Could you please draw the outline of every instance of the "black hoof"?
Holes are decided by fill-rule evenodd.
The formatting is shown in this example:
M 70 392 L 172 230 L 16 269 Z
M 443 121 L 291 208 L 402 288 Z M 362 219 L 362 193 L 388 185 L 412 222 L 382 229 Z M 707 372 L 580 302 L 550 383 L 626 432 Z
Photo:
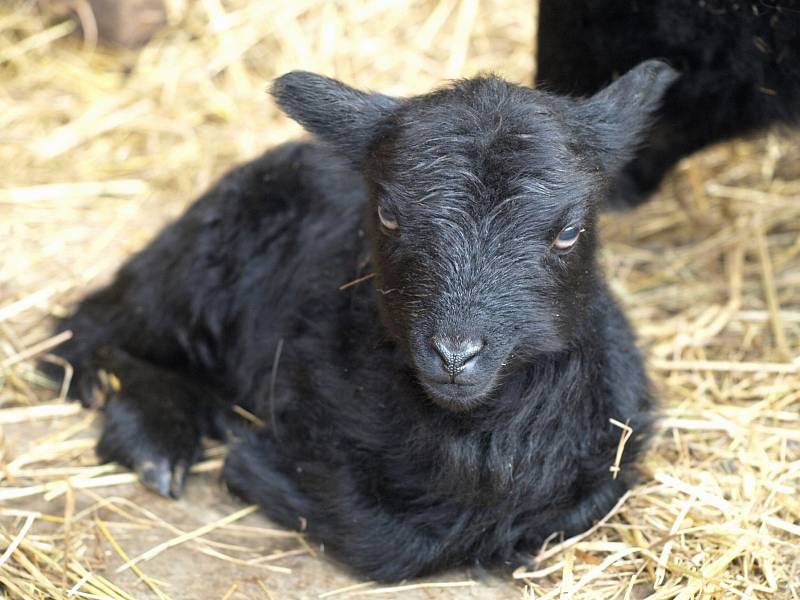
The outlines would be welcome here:
M 99 458 L 106 462 L 117 462 L 135 471 L 144 485 L 162 496 L 176 498 L 181 494 L 189 468 L 202 456 L 201 437 L 204 432 L 201 392 L 178 375 L 140 363 L 129 365 L 116 365 L 114 384 L 104 408 L 104 428 L 96 449 Z
M 162 496 L 175 499 L 179 498 L 184 486 L 186 475 L 190 467 L 191 463 L 185 460 L 179 460 L 173 464 L 165 456 L 155 460 L 141 460 L 136 463 L 134 469 L 138 475 L 141 482 L 144 486 Z

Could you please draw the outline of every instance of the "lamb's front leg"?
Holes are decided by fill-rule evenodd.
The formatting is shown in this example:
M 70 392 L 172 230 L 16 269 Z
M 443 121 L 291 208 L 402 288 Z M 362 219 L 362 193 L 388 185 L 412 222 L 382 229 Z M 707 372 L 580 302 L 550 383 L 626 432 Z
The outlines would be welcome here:
M 524 512 L 515 524 L 517 541 L 514 546 L 517 554 L 513 559 L 521 563 L 531 563 L 542 548 L 542 544 L 555 533 L 566 539 L 585 532 L 609 513 L 633 483 L 633 476 L 628 477 L 624 475 L 614 480 L 609 473 L 607 479 L 586 489 L 583 494 L 570 505 L 564 505 L 552 510 L 533 514 Z
M 188 470 L 201 455 L 201 436 L 210 432 L 217 403 L 206 386 L 201 386 L 187 376 L 132 357 L 120 349 L 107 347 L 98 350 L 96 360 L 108 380 L 106 399 L 103 407 L 104 421 L 102 434 L 96 448 L 99 458 L 105 462 L 115 461 L 135 471 L 144 485 L 162 495 L 177 498 L 181 492 Z
M 447 566 L 453 562 L 453 555 L 446 541 L 449 535 L 439 535 L 444 529 L 452 533 L 469 519 L 469 515 L 433 511 L 400 513 L 381 505 L 380 497 L 361 489 L 348 467 L 336 467 L 318 462 L 301 462 L 288 459 L 269 433 L 263 431 L 259 433 L 244 432 L 229 452 L 223 475 L 230 490 L 249 502 L 259 504 L 269 518 L 286 527 L 304 531 L 326 552 L 340 559 L 365 578 L 382 581 L 397 581 L 422 575 Z

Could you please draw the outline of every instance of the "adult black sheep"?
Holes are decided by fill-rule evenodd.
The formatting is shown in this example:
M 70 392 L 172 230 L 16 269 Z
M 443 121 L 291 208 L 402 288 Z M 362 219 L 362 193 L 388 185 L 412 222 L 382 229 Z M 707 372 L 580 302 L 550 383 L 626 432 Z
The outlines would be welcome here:
M 651 407 L 645 375 L 627 322 L 609 294 L 595 262 L 595 211 L 607 193 L 607 182 L 626 161 L 675 73 L 663 63 L 652 61 L 639 66 L 591 99 L 575 100 L 517 86 L 491 76 L 462 81 L 424 96 L 402 99 L 362 92 L 316 74 L 294 72 L 277 79 L 272 92 L 279 105 L 317 137 L 279 147 L 229 173 L 121 270 L 112 284 L 86 298 L 60 326 L 75 336 L 57 350 L 76 367 L 71 393 L 90 406 L 107 395 L 99 456 L 135 468 L 144 483 L 163 495 L 179 495 L 187 469 L 198 457 L 202 433 L 225 437 L 232 442 L 223 475 L 229 487 L 287 527 L 306 526 L 311 537 L 362 575 L 381 580 L 400 580 L 465 562 L 497 563 L 536 549 L 551 532 L 579 533 L 610 509 L 634 478 L 632 465 L 647 436 Z M 627 443 L 620 477 L 610 473 L 621 433 L 609 419 L 628 421 L 636 436 Z M 268 423 L 262 430 L 248 429 L 231 414 L 235 403 Z
M 665 59 L 683 75 L 667 92 L 661 113 L 642 148 L 624 170 L 610 199 L 617 207 L 634 206 L 646 200 L 668 170 L 681 158 L 711 143 L 754 131 L 774 123 L 794 123 L 800 116 L 800 0 L 540 0 L 537 59 L 537 85 L 560 94 L 591 95 L 640 61 L 652 58 Z

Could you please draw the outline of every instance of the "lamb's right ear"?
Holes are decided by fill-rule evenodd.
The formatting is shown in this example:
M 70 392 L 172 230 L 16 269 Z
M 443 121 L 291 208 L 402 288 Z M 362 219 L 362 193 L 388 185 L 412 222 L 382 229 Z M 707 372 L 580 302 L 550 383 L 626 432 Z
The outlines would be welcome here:
M 333 79 L 305 71 L 292 71 L 273 81 L 271 92 L 277 103 L 284 112 L 303 126 L 306 130 L 333 145 L 357 166 L 361 165 L 379 124 L 400 104 L 399 100 L 385 95 L 357 90 Z

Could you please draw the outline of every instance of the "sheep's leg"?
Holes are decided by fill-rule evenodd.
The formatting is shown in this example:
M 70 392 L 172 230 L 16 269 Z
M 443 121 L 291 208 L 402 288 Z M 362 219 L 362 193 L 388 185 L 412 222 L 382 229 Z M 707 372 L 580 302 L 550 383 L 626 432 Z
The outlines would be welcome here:
M 632 482 L 622 477 L 613 480 L 609 477 L 607 481 L 586 492 L 576 503 L 558 514 L 549 514 L 533 517 L 533 524 L 528 532 L 524 532 L 516 546 L 518 553 L 517 559 L 521 562 L 528 562 L 531 554 L 535 554 L 539 552 L 545 539 L 554 532 L 562 533 L 565 539 L 584 532 L 609 513 L 621 497 L 630 486 Z M 524 527 L 524 522 L 519 524 Z
M 217 339 L 207 330 L 206 323 L 188 310 L 189 299 L 194 299 L 201 305 L 211 302 L 180 279 L 180 265 L 176 267 L 172 255 L 192 261 L 191 248 L 183 252 L 170 246 L 172 239 L 167 234 L 160 243 L 156 242 L 121 269 L 112 283 L 82 300 L 75 313 L 58 323 L 57 330 L 73 332 L 71 338 L 53 350 L 75 368 L 67 395 L 81 401 L 84 406 L 103 409 L 106 422 L 96 451 L 103 460 L 118 462 L 136 471 L 144 484 L 162 495 L 178 496 L 187 470 L 200 454 L 200 439 L 204 433 L 215 434 L 212 424 L 223 403 L 215 399 L 213 383 L 203 377 L 207 373 L 219 373 L 216 352 Z M 44 364 L 44 370 L 56 377 L 62 376 L 60 369 Z
M 307 519 L 312 510 L 311 502 L 298 488 L 291 476 L 292 466 L 275 444 L 271 436 L 266 432 L 238 431 L 230 435 L 231 446 L 225 464 L 222 476 L 229 490 L 247 501 L 259 504 L 270 517 L 279 524 L 290 529 L 304 529 L 303 519 Z
M 360 488 L 347 467 L 328 466 L 317 462 L 299 462 L 288 459 L 280 447 L 268 433 L 245 432 L 231 448 L 226 461 L 223 477 L 229 489 L 247 501 L 260 505 L 269 518 L 288 528 L 307 531 L 323 550 L 343 560 L 363 576 L 380 581 L 395 581 L 424 574 L 450 564 L 452 556 L 444 539 L 469 521 L 470 515 L 433 511 L 416 526 L 411 521 L 415 516 L 395 513 L 381 506 L 380 501 Z M 433 531 L 438 529 L 445 531 L 440 539 Z
M 98 456 L 105 462 L 115 461 L 135 471 L 144 485 L 164 496 L 178 497 L 182 489 L 186 474 L 191 466 L 201 455 L 201 436 L 210 432 L 218 402 L 206 388 L 198 385 L 186 376 L 135 358 L 116 348 L 103 348 L 97 352 L 97 366 L 101 368 L 107 388 L 103 410 L 104 420 L 103 430 L 96 448 Z
M 631 485 L 630 481 L 623 476 L 616 479 L 610 478 L 606 481 L 585 494 L 575 505 L 559 518 L 555 520 L 555 530 L 561 530 L 568 537 L 581 533 L 586 530 L 603 517 L 612 509 L 619 499 Z
M 135 358 L 127 351 L 128 341 L 137 339 L 131 332 L 138 331 L 138 339 L 157 338 L 148 334 L 140 316 L 131 311 L 129 316 L 121 297 L 114 305 L 114 285 L 86 299 L 74 315 L 59 324 L 59 330 L 72 331 L 72 338 L 54 350 L 74 368 L 68 391 L 69 397 L 80 401 L 84 407 L 104 410 L 104 422 L 102 434 L 96 448 L 97 456 L 105 462 L 117 462 L 135 471 L 144 485 L 162 495 L 177 497 L 181 491 L 187 470 L 200 455 L 200 440 L 205 421 L 211 422 L 204 414 L 208 400 L 198 401 L 207 394 L 185 376 L 157 366 L 151 362 Z M 41 363 L 39 368 L 55 380 L 62 375 L 53 363 Z M 197 410 L 198 404 L 205 408 Z

